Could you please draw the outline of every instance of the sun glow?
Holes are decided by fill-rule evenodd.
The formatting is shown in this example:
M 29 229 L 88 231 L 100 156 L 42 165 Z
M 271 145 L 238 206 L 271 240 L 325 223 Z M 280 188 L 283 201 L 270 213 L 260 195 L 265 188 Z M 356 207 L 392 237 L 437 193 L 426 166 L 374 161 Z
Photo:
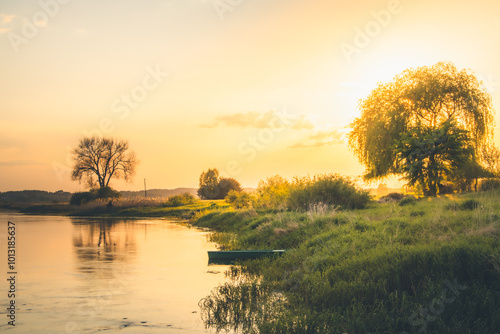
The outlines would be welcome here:
M 117 17 L 117 6 L 95 2 L 84 2 L 79 5 L 60 6 L 56 18 L 46 21 L 33 18 L 33 13 L 43 13 L 43 8 L 15 2 L 5 3 L 0 11 L 0 35 L 6 37 L 0 45 L 1 61 L 0 98 L 2 102 L 0 148 L 1 191 L 31 189 L 82 191 L 82 186 L 70 179 L 71 161 L 67 155 L 83 136 L 97 128 L 108 136 L 128 140 L 140 160 L 134 184 L 114 184 L 117 189 L 139 189 L 146 177 L 155 188 L 197 186 L 199 173 L 208 168 L 224 169 L 228 161 L 247 158 L 237 153 L 240 144 L 265 129 L 229 121 L 252 112 L 263 116 L 276 108 L 286 108 L 300 123 L 276 134 L 269 144 L 256 146 L 257 155 L 237 177 L 245 185 L 257 184 L 260 179 L 277 173 L 290 176 L 326 171 L 343 173 L 363 170 L 346 147 L 345 128 L 358 115 L 358 100 L 366 98 L 379 82 L 386 83 L 406 69 L 449 60 L 459 68 L 469 68 L 486 79 L 495 107 L 499 109 L 500 93 L 499 33 L 498 3 L 491 1 L 458 6 L 450 0 L 439 2 L 403 1 L 395 8 L 386 0 L 346 2 L 320 0 L 313 3 L 293 0 L 276 2 L 245 2 L 225 12 L 223 21 L 210 1 L 168 1 L 160 6 L 154 1 L 143 4 L 124 2 Z M 381 27 L 361 44 L 356 44 L 358 31 L 373 27 L 376 23 Z M 145 79 L 152 69 L 168 73 L 157 86 Z M 357 48 L 347 59 L 340 46 L 345 43 Z M 15 49 L 9 41 L 13 35 L 18 36 Z M 392 16 L 380 16 L 392 8 Z M 123 97 L 133 95 L 134 99 L 128 102 Z

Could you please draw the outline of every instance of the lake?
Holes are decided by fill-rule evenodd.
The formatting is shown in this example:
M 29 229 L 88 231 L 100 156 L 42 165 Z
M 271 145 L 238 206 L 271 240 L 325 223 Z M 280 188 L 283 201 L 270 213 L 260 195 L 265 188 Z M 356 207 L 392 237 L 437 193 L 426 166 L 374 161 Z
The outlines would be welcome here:
M 207 250 L 216 250 L 216 245 L 207 240 L 207 233 L 178 223 L 159 219 L 143 219 L 127 220 L 41 216 L 27 216 L 18 214 L 0 213 L 0 264 L 3 276 L 0 293 L 2 303 L 1 311 L 0 330 L 15 333 L 92 333 L 102 331 L 110 333 L 208 333 L 201 319 L 198 302 L 214 288 L 226 280 L 224 273 L 228 266 L 208 264 Z M 15 298 L 8 298 L 10 288 L 7 249 L 8 221 L 15 223 L 16 248 L 14 269 L 15 275 Z M 16 301 L 15 327 L 8 325 L 9 317 L 8 307 L 11 300 Z

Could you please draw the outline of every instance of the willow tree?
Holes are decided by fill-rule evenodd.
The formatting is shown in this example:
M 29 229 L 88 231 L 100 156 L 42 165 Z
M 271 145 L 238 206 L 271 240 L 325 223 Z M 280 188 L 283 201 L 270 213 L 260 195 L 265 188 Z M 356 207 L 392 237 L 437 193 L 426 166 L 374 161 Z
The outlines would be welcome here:
M 493 112 L 491 98 L 475 75 L 468 70 L 459 70 L 450 62 L 440 62 L 432 66 L 406 70 L 388 83 L 378 85 L 365 99 L 360 100 L 358 105 L 361 115 L 350 124 L 352 131 L 348 134 L 349 147 L 366 168 L 364 177 L 368 180 L 380 179 L 390 175 L 402 175 L 408 179 L 408 170 L 401 167 L 408 166 L 406 156 L 401 156 L 404 152 L 409 153 L 412 149 L 402 150 L 398 144 L 403 142 L 404 136 L 415 135 L 416 128 L 423 134 L 442 128 L 446 122 L 452 122 L 455 128 L 464 132 L 470 142 L 472 159 L 476 160 L 482 147 L 488 142 L 492 134 Z M 424 165 L 429 158 L 423 157 Z M 440 178 L 446 177 L 442 172 Z
M 436 129 L 420 128 L 414 128 L 401 135 L 401 140 L 397 142 L 394 146 L 403 179 L 408 181 L 408 186 L 420 185 L 424 194 L 432 196 L 436 195 L 441 182 L 448 176 L 459 175 L 458 171 L 462 172 L 474 165 L 473 163 L 474 157 L 473 150 L 467 131 L 457 128 L 453 121 L 451 120 L 445 122 L 442 126 Z
M 90 188 L 100 187 L 101 188 L 107 187 L 112 178 L 122 178 L 129 181 L 135 173 L 135 169 L 137 162 L 134 152 L 130 151 L 128 142 L 123 140 L 118 140 L 110 138 L 101 138 L 95 137 L 88 137 L 81 139 L 77 147 L 72 151 L 74 163 L 72 174 L 72 179 L 80 181 L 85 180 Z

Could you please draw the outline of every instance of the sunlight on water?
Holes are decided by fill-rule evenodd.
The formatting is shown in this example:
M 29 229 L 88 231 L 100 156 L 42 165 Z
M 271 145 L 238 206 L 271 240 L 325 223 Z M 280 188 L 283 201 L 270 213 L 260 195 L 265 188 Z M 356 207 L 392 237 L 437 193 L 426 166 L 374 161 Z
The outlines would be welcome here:
M 198 302 L 214 288 L 226 280 L 224 274 L 227 266 L 208 266 L 207 250 L 215 250 L 215 245 L 207 241 L 206 232 L 164 220 L 117 220 L 15 215 L 2 213 L 0 224 L 1 254 L 0 265 L 7 276 L 7 256 L 6 251 L 7 221 L 16 222 L 16 327 L 8 326 L 7 308 L 9 300 L 2 297 L 0 331 L 10 330 L 14 333 L 92 333 L 98 331 L 129 333 L 169 332 L 174 333 L 207 333 L 201 320 Z M 5 279 L 0 286 L 2 296 L 7 294 L 9 288 Z

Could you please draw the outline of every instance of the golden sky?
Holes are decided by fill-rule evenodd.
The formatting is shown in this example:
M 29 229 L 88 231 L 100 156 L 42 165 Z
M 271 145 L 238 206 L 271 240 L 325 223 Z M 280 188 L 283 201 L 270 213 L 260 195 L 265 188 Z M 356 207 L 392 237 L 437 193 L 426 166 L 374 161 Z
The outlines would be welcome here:
M 236 178 L 246 187 L 255 187 L 259 180 L 277 174 L 288 177 L 331 172 L 354 176 L 362 174 L 364 169 L 348 149 L 345 137 L 346 127 L 357 114 L 357 101 L 367 96 L 379 81 L 386 82 L 406 68 L 451 61 L 459 68 L 470 68 L 482 80 L 492 95 L 495 110 L 500 108 L 500 1 L 374 0 L 152 0 L 144 1 L 122 0 L 98 1 L 76 0 L 1 0 L 0 10 L 0 191 L 29 189 L 77 191 L 84 186 L 70 180 L 70 152 L 84 135 L 99 134 L 128 140 L 140 161 L 133 183 L 114 181 L 112 186 L 120 190 L 141 190 L 145 177 L 149 188 L 197 187 L 199 175 L 208 168 L 217 168 L 222 174 Z M 500 134 L 496 126 L 496 144 L 500 143 Z

